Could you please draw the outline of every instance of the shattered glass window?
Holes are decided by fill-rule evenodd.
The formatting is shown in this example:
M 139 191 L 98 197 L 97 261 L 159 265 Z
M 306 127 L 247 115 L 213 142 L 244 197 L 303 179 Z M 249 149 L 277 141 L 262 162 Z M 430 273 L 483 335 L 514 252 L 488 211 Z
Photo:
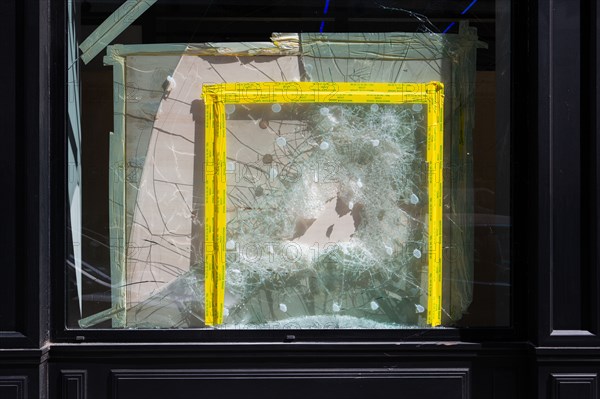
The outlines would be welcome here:
M 69 230 L 67 269 L 67 327 L 74 328 L 320 329 L 389 329 L 510 326 L 510 128 L 509 121 L 510 9 L 506 0 L 442 1 L 292 1 L 74 0 L 68 2 Z

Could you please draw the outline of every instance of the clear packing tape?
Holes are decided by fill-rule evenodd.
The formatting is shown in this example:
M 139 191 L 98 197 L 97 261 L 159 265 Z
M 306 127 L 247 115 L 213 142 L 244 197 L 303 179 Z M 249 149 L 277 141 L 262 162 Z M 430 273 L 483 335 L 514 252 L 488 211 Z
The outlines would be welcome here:
M 113 327 L 132 328 L 411 328 L 449 324 L 460 318 L 472 299 L 473 254 L 470 150 L 474 109 L 473 98 L 476 49 L 480 46 L 474 29 L 463 24 L 459 34 L 401 33 L 353 34 L 274 34 L 271 43 L 224 43 L 109 46 L 104 64 L 113 66 L 115 105 L 114 131 L 110 135 L 110 211 L 112 308 L 81 320 L 80 325 L 88 328 L 110 318 Z M 304 102 L 288 93 L 261 103 L 251 99 L 203 103 L 211 89 L 247 82 L 274 88 L 286 82 L 302 85 L 334 83 L 360 91 L 379 81 L 384 87 L 424 87 L 431 82 L 441 82 L 444 88 L 443 115 L 439 116 L 442 139 L 434 145 L 429 143 L 432 106 L 421 98 L 422 109 L 409 102 L 388 103 L 351 94 L 334 104 L 320 99 Z M 221 115 L 220 167 L 214 170 L 226 175 L 218 196 L 206 178 L 217 152 L 211 141 L 215 115 Z M 439 191 L 432 189 L 428 168 L 432 145 L 440 148 Z M 210 220 L 218 220 L 222 237 L 211 242 Z M 220 205 L 226 208 L 216 219 L 209 217 Z M 439 256 L 439 269 L 432 267 L 431 256 Z M 211 252 L 216 242 L 221 250 Z

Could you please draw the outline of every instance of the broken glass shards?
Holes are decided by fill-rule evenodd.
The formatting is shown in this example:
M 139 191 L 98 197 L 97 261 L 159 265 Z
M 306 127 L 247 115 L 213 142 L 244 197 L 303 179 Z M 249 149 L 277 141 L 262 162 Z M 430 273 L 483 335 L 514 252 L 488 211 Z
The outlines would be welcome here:
M 427 281 L 422 274 L 425 258 L 420 255 L 427 249 L 427 218 L 426 115 L 423 108 L 408 104 L 317 104 L 269 104 L 236 106 L 236 111 L 227 115 L 227 269 L 225 304 L 226 309 L 225 324 L 257 326 L 290 319 L 315 322 L 315 315 L 333 324 L 341 316 L 390 325 L 418 325 L 428 298 L 422 287 Z

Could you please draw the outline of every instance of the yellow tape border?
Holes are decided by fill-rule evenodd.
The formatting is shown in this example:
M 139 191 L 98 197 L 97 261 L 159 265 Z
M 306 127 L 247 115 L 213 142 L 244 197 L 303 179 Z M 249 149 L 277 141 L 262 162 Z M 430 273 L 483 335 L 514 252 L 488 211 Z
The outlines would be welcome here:
M 225 104 L 290 103 L 381 103 L 399 104 L 406 103 L 426 104 L 428 116 L 427 129 L 427 152 L 429 209 L 428 220 L 429 231 L 428 240 L 428 302 L 427 323 L 432 326 L 441 325 L 442 301 L 442 244 L 443 178 L 443 142 L 444 90 L 442 82 L 416 83 L 356 83 L 334 82 L 252 82 L 248 83 L 226 83 L 203 86 L 203 96 L 205 103 L 205 290 L 205 325 L 210 326 L 222 324 L 223 320 L 225 282 L 226 202 L 226 123 Z

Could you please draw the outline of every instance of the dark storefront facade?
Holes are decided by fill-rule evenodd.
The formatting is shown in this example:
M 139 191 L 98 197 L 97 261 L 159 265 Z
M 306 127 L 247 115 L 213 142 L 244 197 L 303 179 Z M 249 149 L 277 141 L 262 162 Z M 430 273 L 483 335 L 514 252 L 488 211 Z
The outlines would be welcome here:
M 0 5 L 3 84 L 0 151 L 3 221 L 0 226 L 3 249 L 0 297 L 0 398 L 304 398 L 598 398 L 600 369 L 599 230 L 600 188 L 598 110 L 599 9 L 596 1 L 547 0 L 403 1 L 292 1 L 91 0 L 4 0 Z

